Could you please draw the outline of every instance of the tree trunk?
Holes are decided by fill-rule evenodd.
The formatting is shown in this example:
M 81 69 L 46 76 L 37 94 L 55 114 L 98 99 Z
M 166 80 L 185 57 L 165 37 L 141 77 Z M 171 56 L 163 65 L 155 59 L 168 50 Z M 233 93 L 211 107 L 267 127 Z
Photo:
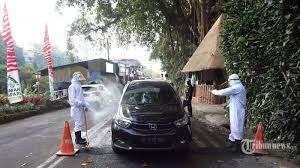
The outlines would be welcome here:
M 189 0 L 190 8 L 191 8 L 190 12 L 192 17 L 192 26 L 193 32 L 198 32 L 193 34 L 195 35 L 193 36 L 198 36 L 198 37 L 194 39 L 198 39 L 198 41 L 194 42 L 198 45 L 199 45 L 205 36 L 208 31 L 208 13 L 206 0 Z
M 208 31 L 208 24 L 207 9 L 207 5 L 206 0 L 199 0 L 200 4 L 200 15 L 201 17 L 199 21 L 199 25 L 200 33 L 199 31 L 200 36 L 199 41 L 200 39 L 199 44 L 202 41 Z

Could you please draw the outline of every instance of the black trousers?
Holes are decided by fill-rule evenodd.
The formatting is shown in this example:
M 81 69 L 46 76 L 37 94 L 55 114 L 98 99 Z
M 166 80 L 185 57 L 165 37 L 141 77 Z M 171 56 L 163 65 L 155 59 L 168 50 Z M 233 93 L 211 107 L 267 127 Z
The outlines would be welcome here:
M 188 99 L 187 102 L 189 103 L 187 103 L 189 115 L 192 116 L 192 99 Z

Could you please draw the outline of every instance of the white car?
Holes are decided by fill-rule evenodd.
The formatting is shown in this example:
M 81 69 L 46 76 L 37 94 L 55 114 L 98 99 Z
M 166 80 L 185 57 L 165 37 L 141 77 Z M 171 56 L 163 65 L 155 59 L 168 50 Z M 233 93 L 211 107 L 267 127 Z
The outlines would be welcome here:
M 84 96 L 86 102 L 91 105 L 95 107 L 96 108 L 100 108 L 106 105 L 109 99 L 107 95 L 109 91 L 103 86 L 105 85 L 99 84 L 91 84 L 89 85 L 82 85 L 83 92 L 83 96 Z

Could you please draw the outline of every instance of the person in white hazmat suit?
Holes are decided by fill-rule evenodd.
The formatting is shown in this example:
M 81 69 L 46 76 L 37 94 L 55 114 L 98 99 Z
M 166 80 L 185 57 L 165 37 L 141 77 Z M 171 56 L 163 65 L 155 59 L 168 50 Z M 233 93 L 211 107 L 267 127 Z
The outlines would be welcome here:
M 83 92 L 81 86 L 81 82 L 85 80 L 85 79 L 81 72 L 75 72 L 71 81 L 72 83 L 69 87 L 68 89 L 69 103 L 71 107 L 71 117 L 75 124 L 74 128 L 75 136 L 75 140 L 76 144 L 79 144 L 86 145 L 87 143 L 86 139 L 83 139 L 81 136 L 81 131 L 83 126 L 84 120 L 84 110 L 86 110 L 86 103 L 83 96 Z
M 230 96 L 229 108 L 230 124 L 230 131 L 229 138 L 230 142 L 226 147 L 230 149 L 232 152 L 236 152 L 240 151 L 241 147 L 240 148 L 240 143 L 243 138 L 243 132 L 245 116 L 246 100 L 246 90 L 244 86 L 242 84 L 237 74 L 231 74 L 228 79 L 229 85 L 230 87 L 220 90 L 211 90 L 212 94 L 220 96 Z

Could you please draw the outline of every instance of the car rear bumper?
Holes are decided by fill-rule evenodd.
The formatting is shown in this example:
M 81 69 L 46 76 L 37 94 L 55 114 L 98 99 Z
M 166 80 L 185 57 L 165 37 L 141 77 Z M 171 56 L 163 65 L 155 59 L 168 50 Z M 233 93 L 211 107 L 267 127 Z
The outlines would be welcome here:
M 183 148 L 187 146 L 191 140 L 191 130 L 190 125 L 187 125 L 183 127 L 179 128 L 174 128 L 167 132 L 161 133 L 154 133 L 148 134 L 142 133 L 130 128 L 126 129 L 118 126 L 118 125 L 113 122 L 112 125 L 112 145 L 113 147 L 128 151 L 133 150 L 141 151 L 152 150 L 175 150 L 173 149 Z M 144 141 L 147 140 L 147 142 Z

